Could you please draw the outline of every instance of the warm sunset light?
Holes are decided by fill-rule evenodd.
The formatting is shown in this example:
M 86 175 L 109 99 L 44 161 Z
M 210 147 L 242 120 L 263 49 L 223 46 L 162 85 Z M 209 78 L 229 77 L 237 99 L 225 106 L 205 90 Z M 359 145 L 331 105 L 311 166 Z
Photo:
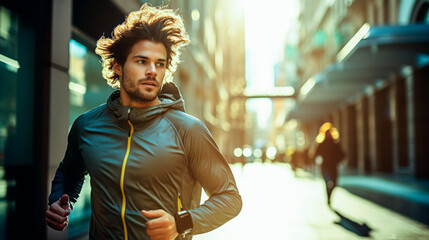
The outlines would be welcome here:
M 82 240 L 87 239 L 171 239 L 216 240 L 429 239 L 429 0 L 57 0 L 0 0 L 0 239 Z

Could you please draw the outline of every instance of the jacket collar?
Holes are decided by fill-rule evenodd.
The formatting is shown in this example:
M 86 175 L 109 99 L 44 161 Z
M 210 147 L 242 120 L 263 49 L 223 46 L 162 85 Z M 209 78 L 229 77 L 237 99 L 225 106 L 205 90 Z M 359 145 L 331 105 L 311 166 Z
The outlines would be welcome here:
M 158 96 L 161 102 L 159 105 L 149 107 L 137 108 L 132 108 L 128 106 L 122 106 L 120 99 L 120 91 L 118 90 L 112 93 L 108 99 L 107 104 L 108 109 L 112 112 L 119 121 L 126 121 L 130 120 L 132 124 L 138 125 L 141 124 L 147 124 L 151 122 L 157 117 L 171 109 L 179 110 L 185 112 L 184 101 L 177 86 L 173 83 L 165 83 L 162 88 L 160 94 Z

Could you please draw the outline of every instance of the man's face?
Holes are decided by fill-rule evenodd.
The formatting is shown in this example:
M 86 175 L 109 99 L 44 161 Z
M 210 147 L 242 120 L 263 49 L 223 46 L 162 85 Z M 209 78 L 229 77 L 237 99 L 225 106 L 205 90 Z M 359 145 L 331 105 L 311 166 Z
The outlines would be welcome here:
M 114 72 L 119 76 L 121 88 L 121 96 L 122 106 L 141 107 L 153 106 L 159 104 L 158 96 L 161 90 L 166 68 L 167 51 L 165 47 L 162 43 L 148 40 L 142 40 L 134 44 L 131 51 L 126 60 L 124 66 L 114 63 Z

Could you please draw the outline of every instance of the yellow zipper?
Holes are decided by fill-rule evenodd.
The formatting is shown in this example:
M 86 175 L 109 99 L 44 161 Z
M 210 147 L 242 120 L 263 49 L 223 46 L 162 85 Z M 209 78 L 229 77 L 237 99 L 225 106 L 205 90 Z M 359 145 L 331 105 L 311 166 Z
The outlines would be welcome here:
M 124 239 L 127 240 L 128 240 L 127 228 L 125 220 L 125 216 L 126 200 L 124 190 L 124 180 L 125 170 L 129 154 L 130 150 L 131 140 L 131 138 L 133 134 L 134 129 L 132 124 L 128 119 L 128 123 L 130 126 L 130 130 L 128 138 L 126 154 L 124 158 L 122 166 L 120 182 L 120 186 L 122 194 L 122 201 L 121 216 L 123 224 L 124 232 Z
M 179 192 L 178 194 L 178 200 L 177 198 L 178 207 L 178 212 L 182 211 L 183 208 L 181 200 L 181 196 Z

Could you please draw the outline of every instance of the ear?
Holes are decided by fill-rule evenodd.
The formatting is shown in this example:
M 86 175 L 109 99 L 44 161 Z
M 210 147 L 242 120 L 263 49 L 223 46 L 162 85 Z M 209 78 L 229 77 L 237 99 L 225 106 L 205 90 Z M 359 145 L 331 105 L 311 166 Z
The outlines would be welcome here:
M 115 61 L 113 64 L 113 67 L 114 73 L 120 77 L 122 76 L 122 66 Z

